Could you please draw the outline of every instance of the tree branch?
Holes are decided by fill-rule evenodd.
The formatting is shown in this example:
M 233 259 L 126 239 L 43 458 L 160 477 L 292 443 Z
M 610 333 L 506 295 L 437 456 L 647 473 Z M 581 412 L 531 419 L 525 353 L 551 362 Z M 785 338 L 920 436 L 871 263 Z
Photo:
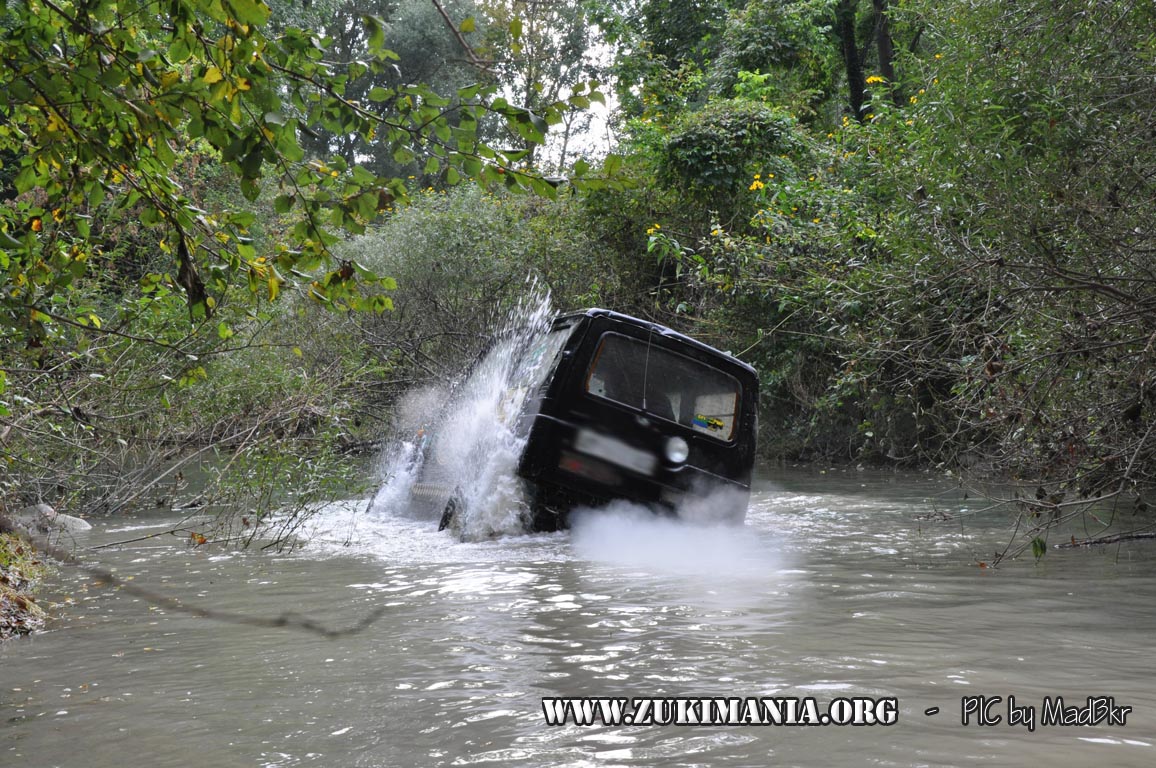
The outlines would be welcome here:
M 465 53 L 468 63 L 482 72 L 489 75 L 493 75 L 492 62 L 483 61 L 466 40 L 458 27 L 453 21 L 439 0 L 431 0 L 432 4 L 444 20 L 447 27 Z

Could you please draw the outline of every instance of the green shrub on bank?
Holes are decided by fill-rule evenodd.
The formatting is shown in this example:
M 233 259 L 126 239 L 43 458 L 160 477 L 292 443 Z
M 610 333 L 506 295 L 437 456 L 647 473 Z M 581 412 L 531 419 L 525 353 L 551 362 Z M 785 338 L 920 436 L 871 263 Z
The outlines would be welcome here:
M 394 278 L 398 287 L 389 293 L 393 310 L 377 315 L 352 315 L 330 319 L 344 327 L 380 359 L 392 363 L 397 390 L 415 382 L 443 382 L 454 377 L 487 342 L 513 305 L 527 296 L 533 288 L 550 292 L 555 310 L 602 304 L 615 305 L 624 285 L 584 223 L 580 202 L 564 187 L 557 200 L 489 192 L 471 183 L 443 192 L 425 191 L 364 235 L 347 240 L 340 248 L 340 255 Z

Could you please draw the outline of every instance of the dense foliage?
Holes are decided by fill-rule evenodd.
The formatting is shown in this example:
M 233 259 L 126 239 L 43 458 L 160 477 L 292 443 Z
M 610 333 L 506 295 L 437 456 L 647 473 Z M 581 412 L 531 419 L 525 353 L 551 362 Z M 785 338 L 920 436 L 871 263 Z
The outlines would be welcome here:
M 263 0 L 98 0 L 94 2 L 4 2 L 0 19 L 0 184 L 0 419 L 8 467 L 1 481 L 5 506 L 44 500 L 86 511 L 114 511 L 146 497 L 168 499 L 133 484 L 153 472 L 157 458 L 207 449 L 248 450 L 270 437 L 326 435 L 325 425 L 351 423 L 355 400 L 316 401 L 317 394 L 341 390 L 349 376 L 377 375 L 384 364 L 345 363 L 342 344 L 304 336 L 309 303 L 335 310 L 385 311 L 395 282 L 333 252 L 337 242 L 408 200 L 413 183 L 398 171 L 416 164 L 425 176 L 451 186 L 468 177 L 501 189 L 533 189 L 550 196 L 554 188 L 523 167 L 529 149 L 573 107 L 600 98 L 591 84 L 574 80 L 559 100 L 537 99 L 532 111 L 501 96 L 499 83 L 485 70 L 464 85 L 461 69 L 439 72 L 438 88 L 407 77 L 418 43 L 410 42 L 405 60 L 386 43 L 411 6 L 380 4 L 391 20 L 341 4 L 320 31 L 287 24 L 298 9 L 281 2 L 275 22 Z M 449 10 L 439 4 L 436 29 L 445 49 L 478 23 L 470 16 L 444 26 Z M 366 168 L 359 147 L 391 160 Z
M 9 502 L 45 499 L 92 511 L 170 497 L 108 479 L 155 453 L 182 456 L 213 445 L 246 469 L 255 496 L 270 477 L 319 477 L 314 460 L 378 438 L 403 387 L 450 376 L 530 279 L 550 288 L 560 309 L 599 303 L 685 329 L 756 364 L 764 382 L 763 449 L 768 456 L 918 466 L 1022 481 L 1023 546 L 1044 552 L 1048 526 L 1086 512 L 1090 500 L 1141 511 L 1155 478 L 1156 142 L 1150 118 L 1156 108 L 1156 7 L 1128 0 L 1065 0 L 1004 5 L 920 0 L 602 0 L 590 3 L 487 1 L 313 4 L 316 33 L 283 24 L 301 9 L 251 0 L 181 0 L 156 23 L 148 2 L 8 3 L 0 28 L 0 83 L 10 98 L 0 109 L 0 267 L 4 272 L 0 431 L 10 457 L 2 491 Z M 614 79 L 617 154 L 603 159 L 577 142 L 594 87 L 603 74 Z M 323 314 L 320 307 L 386 309 L 393 312 Z M 545 181 L 528 162 L 569 177 Z M 538 148 L 551 125 L 558 144 Z

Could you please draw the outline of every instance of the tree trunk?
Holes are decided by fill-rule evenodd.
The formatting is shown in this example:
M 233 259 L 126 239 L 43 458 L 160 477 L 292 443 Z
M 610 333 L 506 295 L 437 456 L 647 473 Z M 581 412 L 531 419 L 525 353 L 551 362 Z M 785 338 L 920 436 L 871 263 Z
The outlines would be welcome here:
M 881 75 L 885 78 L 891 90 L 892 98 L 897 107 L 902 105 L 902 97 L 896 79 L 894 64 L 894 48 L 890 28 L 888 9 L 888 0 L 872 0 L 876 16 L 876 41 Z
M 855 28 L 856 0 L 840 0 L 836 13 L 836 32 L 840 40 L 848 86 L 850 107 L 856 120 L 863 122 L 864 118 L 863 106 L 866 100 L 866 84 L 856 42 Z

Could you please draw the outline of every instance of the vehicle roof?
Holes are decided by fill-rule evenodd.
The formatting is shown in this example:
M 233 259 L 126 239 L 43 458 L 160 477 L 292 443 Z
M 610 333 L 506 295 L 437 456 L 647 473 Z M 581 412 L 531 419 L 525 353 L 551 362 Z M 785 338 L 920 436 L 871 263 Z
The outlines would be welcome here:
M 599 308 L 589 308 L 557 316 L 553 322 L 557 324 L 566 320 L 584 317 L 602 317 L 632 325 L 648 330 L 667 338 L 672 339 L 713 355 L 721 357 L 745 369 L 751 374 L 757 378 L 757 373 L 752 366 L 730 354 L 662 325 L 610 310 Z

